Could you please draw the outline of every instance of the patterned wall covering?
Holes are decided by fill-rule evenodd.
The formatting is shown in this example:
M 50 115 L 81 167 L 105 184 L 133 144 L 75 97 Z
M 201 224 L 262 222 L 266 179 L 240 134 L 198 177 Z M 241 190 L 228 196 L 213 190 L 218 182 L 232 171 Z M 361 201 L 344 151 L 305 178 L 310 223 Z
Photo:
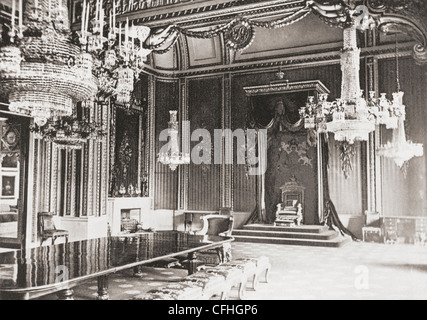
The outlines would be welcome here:
M 168 128 L 168 122 L 170 119 L 169 110 L 179 110 L 179 97 L 178 82 L 168 82 L 156 81 L 155 104 L 155 146 L 156 144 L 155 152 L 156 156 L 159 153 L 160 149 L 166 142 L 159 142 L 159 136 L 161 131 Z M 171 171 L 169 167 L 158 162 L 156 157 L 154 183 L 155 187 L 154 194 L 154 209 L 167 209 L 172 210 L 177 209 L 178 181 L 178 169 L 175 171 Z
M 427 193 L 426 170 L 427 132 L 425 124 L 427 120 L 426 103 L 427 99 L 426 84 L 426 67 L 417 66 L 412 58 L 400 59 L 400 76 L 402 91 L 405 91 L 404 101 L 406 108 L 407 115 L 405 124 L 407 139 L 415 142 L 424 144 L 424 156 L 410 160 L 406 178 L 402 171 L 391 160 L 383 160 L 383 182 L 382 180 L 383 214 L 386 216 L 427 216 Z M 380 92 L 386 92 L 390 96 L 392 92 L 396 92 L 396 73 L 395 60 L 380 60 L 379 65 Z M 384 129 L 382 133 L 383 137 L 383 142 L 387 142 L 391 137 L 391 130 Z M 424 84 L 419 83 L 424 80 Z
M 139 115 L 131 114 L 117 107 L 116 112 L 116 125 L 115 166 L 115 195 L 118 196 L 120 187 L 123 186 L 127 189 L 131 184 L 134 188 L 141 183 L 138 179 L 138 163 L 140 158 L 139 153 Z
M 207 79 L 189 80 L 189 115 L 191 123 L 190 126 L 191 133 L 196 129 L 206 129 L 211 133 L 211 137 L 214 137 L 214 129 L 222 129 L 221 121 L 222 107 L 222 86 L 221 84 L 222 78 L 205 78 Z M 217 210 L 221 205 L 221 165 L 213 164 L 213 148 L 212 151 L 212 165 L 201 164 L 201 165 L 190 164 L 189 175 L 189 183 L 188 206 L 188 210 Z M 200 142 L 190 142 L 191 150 Z

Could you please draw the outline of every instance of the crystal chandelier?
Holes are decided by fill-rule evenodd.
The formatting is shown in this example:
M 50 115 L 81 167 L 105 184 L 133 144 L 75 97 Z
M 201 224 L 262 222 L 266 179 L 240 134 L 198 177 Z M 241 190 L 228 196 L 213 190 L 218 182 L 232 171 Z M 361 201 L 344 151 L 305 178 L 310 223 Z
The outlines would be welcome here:
M 68 21 L 68 11 L 65 3 L 60 0 L 31 0 L 25 1 L 19 0 L 18 20 L 16 24 L 16 0 L 12 0 L 11 26 L 7 37 L 2 38 L 0 53 L 0 88 L 8 97 L 10 110 L 17 113 L 33 117 L 36 124 L 43 127 L 49 119 L 72 115 L 73 106 L 78 102 L 92 98 L 97 93 L 97 80 L 92 74 L 92 57 L 81 50 L 77 44 L 73 43 Z
M 398 166 L 402 168 L 404 164 L 414 157 L 423 157 L 423 145 L 411 142 L 406 140 L 405 127 L 404 121 L 406 120 L 405 106 L 403 104 L 403 99 L 404 93 L 400 89 L 400 79 L 398 50 L 397 39 L 397 33 L 396 35 L 396 71 L 397 93 L 393 93 L 393 103 L 400 107 L 398 116 L 397 125 L 392 135 L 392 141 L 384 145 L 380 146 L 377 150 L 378 155 L 388 158 L 393 159 Z
M 381 94 L 380 98 L 375 98 L 376 92 L 370 91 L 368 100 L 364 98 L 363 92 L 360 88 L 360 50 L 357 46 L 357 29 L 353 18 L 349 17 L 351 21 L 349 25 L 344 28 L 344 45 L 341 56 L 342 85 L 341 90 L 341 97 L 332 102 L 328 102 L 328 94 L 320 94 L 316 103 L 314 96 L 310 96 L 306 105 L 300 109 L 300 115 L 305 121 L 305 128 L 316 130 L 319 132 L 327 132 L 334 133 L 335 140 L 340 141 L 345 141 L 352 144 L 356 141 L 367 141 L 369 138 L 369 133 L 374 131 L 376 125 L 384 124 L 389 129 L 397 128 L 398 123 L 398 119 L 405 111 L 400 98 L 401 93 L 394 93 L 392 102 L 386 99 L 386 94 Z
M 405 130 L 404 125 L 404 121 L 403 117 L 399 119 L 397 129 L 393 130 L 392 141 L 378 148 L 377 151 L 378 155 L 388 158 L 393 159 L 398 166 L 401 167 L 408 161 L 414 157 L 419 157 L 423 156 L 423 145 L 411 142 L 406 140 Z
M 83 1 L 81 30 L 78 30 L 79 40 L 83 48 L 92 55 L 95 61 L 95 68 L 94 73 L 99 79 L 100 83 L 99 90 L 99 95 L 105 98 L 112 96 L 116 98 L 115 102 L 119 105 L 129 107 L 134 86 L 134 82 L 139 76 L 147 57 L 152 51 L 144 48 L 144 42 L 150 34 L 150 27 L 130 25 L 129 20 L 124 23 L 116 21 L 116 4 L 114 0 L 112 2 L 112 7 L 109 13 L 109 24 L 104 23 L 106 19 L 103 6 L 103 1 L 97 0 L 91 13 L 90 2 Z
M 47 141 L 55 143 L 59 149 L 81 149 L 84 143 L 90 140 L 98 141 L 106 135 L 106 131 L 103 126 L 95 122 L 84 119 L 81 120 L 74 116 L 49 119 L 45 125 L 41 126 L 35 125 L 30 127 L 30 130 L 34 133 L 36 138 L 42 138 Z
M 169 165 L 170 169 L 174 172 L 179 165 L 188 164 L 190 163 L 190 153 L 183 153 L 179 151 L 178 136 L 178 130 L 177 111 L 170 111 L 170 121 L 168 122 L 169 128 L 169 133 L 170 139 L 168 151 L 159 153 L 158 158 L 159 162 L 165 165 Z

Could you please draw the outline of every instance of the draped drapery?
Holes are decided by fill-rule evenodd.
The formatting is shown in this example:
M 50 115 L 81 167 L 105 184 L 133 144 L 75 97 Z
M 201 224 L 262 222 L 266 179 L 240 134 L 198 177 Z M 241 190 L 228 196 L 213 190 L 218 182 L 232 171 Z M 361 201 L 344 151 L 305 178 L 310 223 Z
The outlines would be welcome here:
M 267 166 L 267 157 L 261 156 L 261 152 L 268 149 L 268 144 L 267 135 L 266 139 L 260 138 L 260 130 L 267 130 L 267 132 L 271 131 L 277 121 L 277 117 L 270 120 L 266 126 L 255 120 L 253 109 L 254 110 L 251 99 L 251 103 L 247 117 L 247 129 L 256 130 L 256 146 L 257 153 L 259 160 L 258 167 L 259 169 L 263 166 Z M 247 223 L 263 223 L 267 222 L 267 217 L 265 203 L 265 170 L 263 173 L 259 170 L 259 174 L 256 175 L 256 205 Z M 251 165 L 247 164 L 247 170 L 250 170 L 250 166 Z
M 362 147 L 360 142 L 356 142 L 350 146 L 352 152 L 348 155 L 349 159 L 343 159 L 343 155 L 342 142 L 336 141 L 334 140 L 332 135 L 329 135 L 328 143 L 329 149 L 328 175 L 327 177 L 329 185 L 329 194 L 340 214 L 340 215 L 355 216 L 359 216 L 363 214 L 362 195 L 363 182 L 362 177 L 362 161 L 361 157 Z M 348 169 L 344 166 L 351 165 Z M 348 160 L 347 165 L 345 160 Z
M 253 223 L 263 223 L 267 222 L 267 218 L 265 202 L 265 169 L 267 165 L 267 158 L 266 151 L 268 147 L 267 144 L 267 135 L 265 131 L 267 129 L 255 128 L 256 132 L 255 136 L 256 145 L 254 146 L 256 150 L 253 154 L 253 156 L 256 155 L 258 159 L 258 163 L 247 163 L 247 174 L 256 174 L 256 205 L 250 217 L 248 222 Z M 248 150 L 248 154 L 252 151 Z
M 322 169 L 321 167 L 323 178 L 323 200 L 324 206 L 323 210 L 324 220 L 324 224 L 335 230 L 339 231 L 342 235 L 346 235 L 350 236 L 354 241 L 359 239 L 343 225 L 340 219 L 336 208 L 330 196 L 330 191 L 328 178 L 329 172 L 329 161 L 330 159 L 329 144 L 327 136 L 324 134 L 319 134 L 319 142 L 317 142 L 321 144 L 321 149 L 320 151 L 322 159 Z

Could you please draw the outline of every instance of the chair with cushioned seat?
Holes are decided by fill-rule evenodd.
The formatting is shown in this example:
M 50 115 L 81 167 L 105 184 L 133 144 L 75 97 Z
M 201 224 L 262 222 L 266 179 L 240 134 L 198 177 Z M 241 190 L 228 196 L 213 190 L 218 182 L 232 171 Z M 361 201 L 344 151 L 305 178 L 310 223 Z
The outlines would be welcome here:
M 39 222 L 39 231 L 41 239 L 40 245 L 42 245 L 44 241 L 50 238 L 52 239 L 52 245 L 54 245 L 56 239 L 60 237 L 65 237 L 66 244 L 68 242 L 69 232 L 66 230 L 61 230 L 56 228 L 53 219 L 53 213 L 49 212 L 41 212 L 38 214 Z
M 215 267 L 205 266 L 200 268 L 201 271 L 208 274 L 220 275 L 225 278 L 224 285 L 224 289 L 223 294 L 221 298 L 222 300 L 226 300 L 228 298 L 229 294 L 234 286 L 238 291 L 238 297 L 240 300 L 244 298 L 245 286 L 247 278 L 246 278 L 242 268 L 233 266 L 226 264 L 222 264 L 224 265 L 214 266 Z
M 214 236 L 231 237 L 232 232 L 234 224 L 234 217 L 227 215 L 212 214 L 208 215 L 205 215 L 201 217 L 203 224 L 201 229 L 197 231 L 192 232 L 193 234 L 206 236 L 206 239 L 209 240 L 209 236 Z M 214 265 L 230 261 L 232 257 L 231 256 L 231 245 L 228 243 L 223 246 L 224 247 L 199 252 L 197 255 L 197 258 L 205 263 Z
M 225 299 L 227 295 L 228 289 L 223 275 L 211 273 L 211 274 L 207 273 L 197 272 L 193 274 L 186 277 L 179 282 L 182 283 L 189 283 L 198 286 L 202 288 L 202 299 L 207 300 L 211 299 L 216 296 L 220 297 L 221 301 Z
M 178 282 L 176 283 L 170 283 L 164 286 L 154 289 L 150 290 L 146 293 L 133 297 L 133 300 L 201 300 L 203 291 L 201 287 L 191 283 L 182 283 Z
M 264 280 L 267 284 L 269 281 L 269 273 L 271 269 L 271 264 L 268 257 L 264 256 L 260 256 L 262 257 L 254 258 L 240 258 L 232 262 L 232 263 L 237 264 L 235 263 L 250 264 L 255 264 L 256 267 L 255 272 L 253 275 L 252 282 L 252 286 L 255 291 L 256 289 L 261 275 L 264 274 Z

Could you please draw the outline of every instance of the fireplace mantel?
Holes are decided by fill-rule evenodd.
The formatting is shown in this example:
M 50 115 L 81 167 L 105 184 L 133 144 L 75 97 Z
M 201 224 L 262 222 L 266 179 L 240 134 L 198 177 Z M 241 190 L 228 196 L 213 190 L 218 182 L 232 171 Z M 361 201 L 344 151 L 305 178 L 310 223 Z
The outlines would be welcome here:
M 118 197 L 114 198 L 108 198 L 108 221 L 110 225 L 112 235 L 117 235 L 120 233 L 121 219 L 121 211 L 128 209 L 137 209 L 141 210 L 141 222 L 143 223 L 143 227 L 146 228 L 151 227 L 145 223 L 144 216 L 150 215 L 152 208 L 152 198 L 146 197 Z

